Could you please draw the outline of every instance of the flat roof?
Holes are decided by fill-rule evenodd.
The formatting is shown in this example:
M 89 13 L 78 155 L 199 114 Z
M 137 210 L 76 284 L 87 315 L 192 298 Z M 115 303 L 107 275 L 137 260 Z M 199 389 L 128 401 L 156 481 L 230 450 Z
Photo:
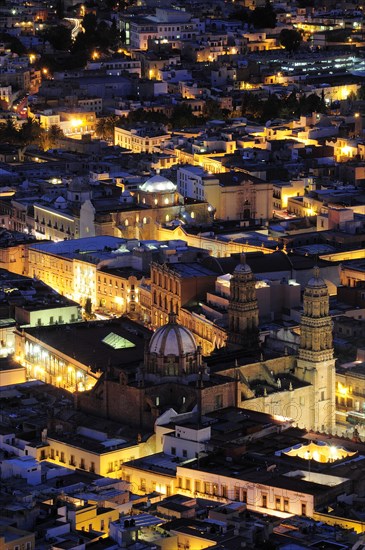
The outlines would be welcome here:
M 107 365 L 122 366 L 134 366 L 143 360 L 145 340 L 150 338 L 152 334 L 148 329 L 129 320 L 123 319 L 115 319 L 107 321 L 99 321 L 42 327 L 24 328 L 25 335 L 30 335 L 50 347 L 64 354 L 95 371 L 105 369 Z M 132 343 L 134 347 L 125 347 L 121 349 L 115 349 L 103 340 L 113 333 Z

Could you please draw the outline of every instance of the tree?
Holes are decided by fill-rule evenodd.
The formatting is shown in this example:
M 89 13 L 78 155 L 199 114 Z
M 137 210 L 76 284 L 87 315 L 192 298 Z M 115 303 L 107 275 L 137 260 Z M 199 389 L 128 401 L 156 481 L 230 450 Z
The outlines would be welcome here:
M 205 117 L 209 120 L 216 119 L 220 119 L 224 118 L 222 110 L 219 106 L 217 102 L 211 99 L 207 99 L 204 106 L 203 113 L 204 117 Z
M 299 114 L 306 115 L 314 112 L 318 112 L 325 113 L 326 111 L 326 106 L 323 98 L 314 93 L 305 97 L 301 97 L 299 101 Z
M 135 125 L 135 124 L 140 122 L 165 124 L 169 121 L 165 114 L 155 111 L 148 111 L 142 108 L 140 108 L 130 112 L 127 118 L 127 122 L 129 126 Z
M 12 118 L 8 118 L 5 124 L 0 124 L 0 142 L 5 143 L 18 144 L 20 140 L 19 132 L 15 126 L 14 119 Z
M 42 130 L 40 137 L 40 145 L 45 152 L 50 149 L 56 145 L 58 139 L 64 137 L 64 133 L 58 125 L 52 125 L 48 131 Z
M 242 111 L 242 115 L 250 119 L 261 119 L 263 111 L 263 101 L 254 94 L 250 92 L 245 92 L 242 97 L 242 103 L 241 107 Z
M 302 41 L 302 36 L 299 32 L 294 29 L 282 29 L 279 36 L 280 43 L 290 54 L 298 50 Z
M 250 23 L 256 28 L 276 28 L 277 17 L 272 5 L 269 0 L 266 3 L 265 7 L 256 7 L 253 11 L 250 17 Z
M 71 49 L 72 43 L 71 33 L 71 29 L 62 24 L 54 27 L 51 27 L 45 35 L 45 39 L 52 45 L 54 49 L 62 51 L 68 51 Z
M 64 1 L 62 0 L 58 0 L 56 4 L 56 12 L 58 19 L 63 19 L 65 15 L 65 10 Z
M 365 100 L 365 85 L 363 84 L 360 88 L 358 92 L 358 99 L 361 100 Z
M 229 19 L 242 21 L 244 23 L 249 23 L 250 19 L 250 14 L 248 8 L 238 7 L 229 15 Z
M 117 123 L 121 118 L 113 115 L 106 117 L 102 117 L 97 120 L 96 127 L 96 134 L 99 138 L 110 141 L 114 141 L 114 129 Z
M 90 13 L 86 13 L 82 21 L 82 25 L 85 31 L 85 34 L 94 34 L 97 27 L 97 18 L 95 14 L 91 12 Z
M 11 35 L 4 32 L 0 32 L 0 42 L 6 44 L 7 48 L 9 48 L 12 52 L 17 54 L 21 56 L 26 53 L 27 50 L 20 40 L 16 37 Z
M 25 145 L 35 144 L 39 145 L 41 140 L 41 136 L 44 131 L 38 122 L 30 118 L 28 118 L 26 123 L 22 127 L 20 131 L 20 138 L 21 142 Z
M 85 301 L 84 310 L 84 314 L 87 319 L 93 318 L 91 317 L 93 316 L 92 309 L 92 302 L 90 297 L 87 297 Z
M 281 106 L 281 102 L 276 94 L 270 94 L 267 100 L 263 104 L 263 108 L 262 112 L 261 119 L 265 122 L 271 119 L 278 118 Z
M 296 91 L 294 91 L 288 95 L 281 103 L 280 113 L 280 117 L 287 118 L 289 118 L 293 116 L 293 115 L 297 115 L 299 111 L 299 104 Z
M 191 107 L 188 105 L 183 103 L 174 107 L 170 121 L 172 128 L 182 128 L 192 126 L 194 127 L 198 125 L 199 119 L 193 115 Z

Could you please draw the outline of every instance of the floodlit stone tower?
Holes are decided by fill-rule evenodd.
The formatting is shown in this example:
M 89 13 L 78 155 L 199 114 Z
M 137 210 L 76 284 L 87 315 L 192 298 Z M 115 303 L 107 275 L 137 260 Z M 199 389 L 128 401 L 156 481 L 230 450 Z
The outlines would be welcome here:
M 332 322 L 329 312 L 329 297 L 327 285 L 319 275 L 319 268 L 315 266 L 314 275 L 309 281 L 304 291 L 303 306 L 303 313 L 301 319 L 301 326 L 300 344 L 295 375 L 304 382 L 310 383 L 313 387 L 309 403 L 300 403 L 302 423 L 308 429 L 331 432 L 335 426 L 335 361 L 333 355 L 332 328 Z

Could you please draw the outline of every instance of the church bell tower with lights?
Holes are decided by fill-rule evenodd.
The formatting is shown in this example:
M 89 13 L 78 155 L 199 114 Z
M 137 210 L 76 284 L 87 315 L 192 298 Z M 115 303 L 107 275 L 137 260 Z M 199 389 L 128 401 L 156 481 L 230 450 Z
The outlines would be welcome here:
M 319 275 L 319 267 L 314 267 L 314 275 L 309 281 L 304 291 L 303 304 L 303 312 L 300 327 L 300 343 L 295 375 L 304 382 L 311 384 L 313 388 L 308 403 L 303 402 L 298 404 L 303 422 L 307 429 L 322 432 L 332 432 L 335 426 L 335 360 L 333 356 L 332 321 L 329 312 L 329 297 L 327 285 Z
M 259 332 L 258 328 L 259 322 L 259 312 L 255 286 L 256 281 L 251 269 L 246 262 L 245 254 L 241 254 L 240 262 L 236 267 L 233 273 L 230 283 L 230 295 L 228 311 L 229 331 L 228 340 L 230 344 L 236 344 L 242 346 L 248 350 L 257 350 L 259 342 Z

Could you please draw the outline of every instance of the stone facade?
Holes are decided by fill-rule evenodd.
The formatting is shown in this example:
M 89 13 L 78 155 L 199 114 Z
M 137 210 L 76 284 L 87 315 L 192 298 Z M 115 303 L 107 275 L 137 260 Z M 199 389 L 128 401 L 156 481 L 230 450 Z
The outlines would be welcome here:
M 255 286 L 255 278 L 250 268 L 246 263 L 245 256 L 241 254 L 241 262 L 235 269 L 230 284 L 230 297 L 228 310 L 229 326 L 229 342 L 241 345 L 248 349 L 254 349 L 258 347 L 258 336 L 259 312 Z

